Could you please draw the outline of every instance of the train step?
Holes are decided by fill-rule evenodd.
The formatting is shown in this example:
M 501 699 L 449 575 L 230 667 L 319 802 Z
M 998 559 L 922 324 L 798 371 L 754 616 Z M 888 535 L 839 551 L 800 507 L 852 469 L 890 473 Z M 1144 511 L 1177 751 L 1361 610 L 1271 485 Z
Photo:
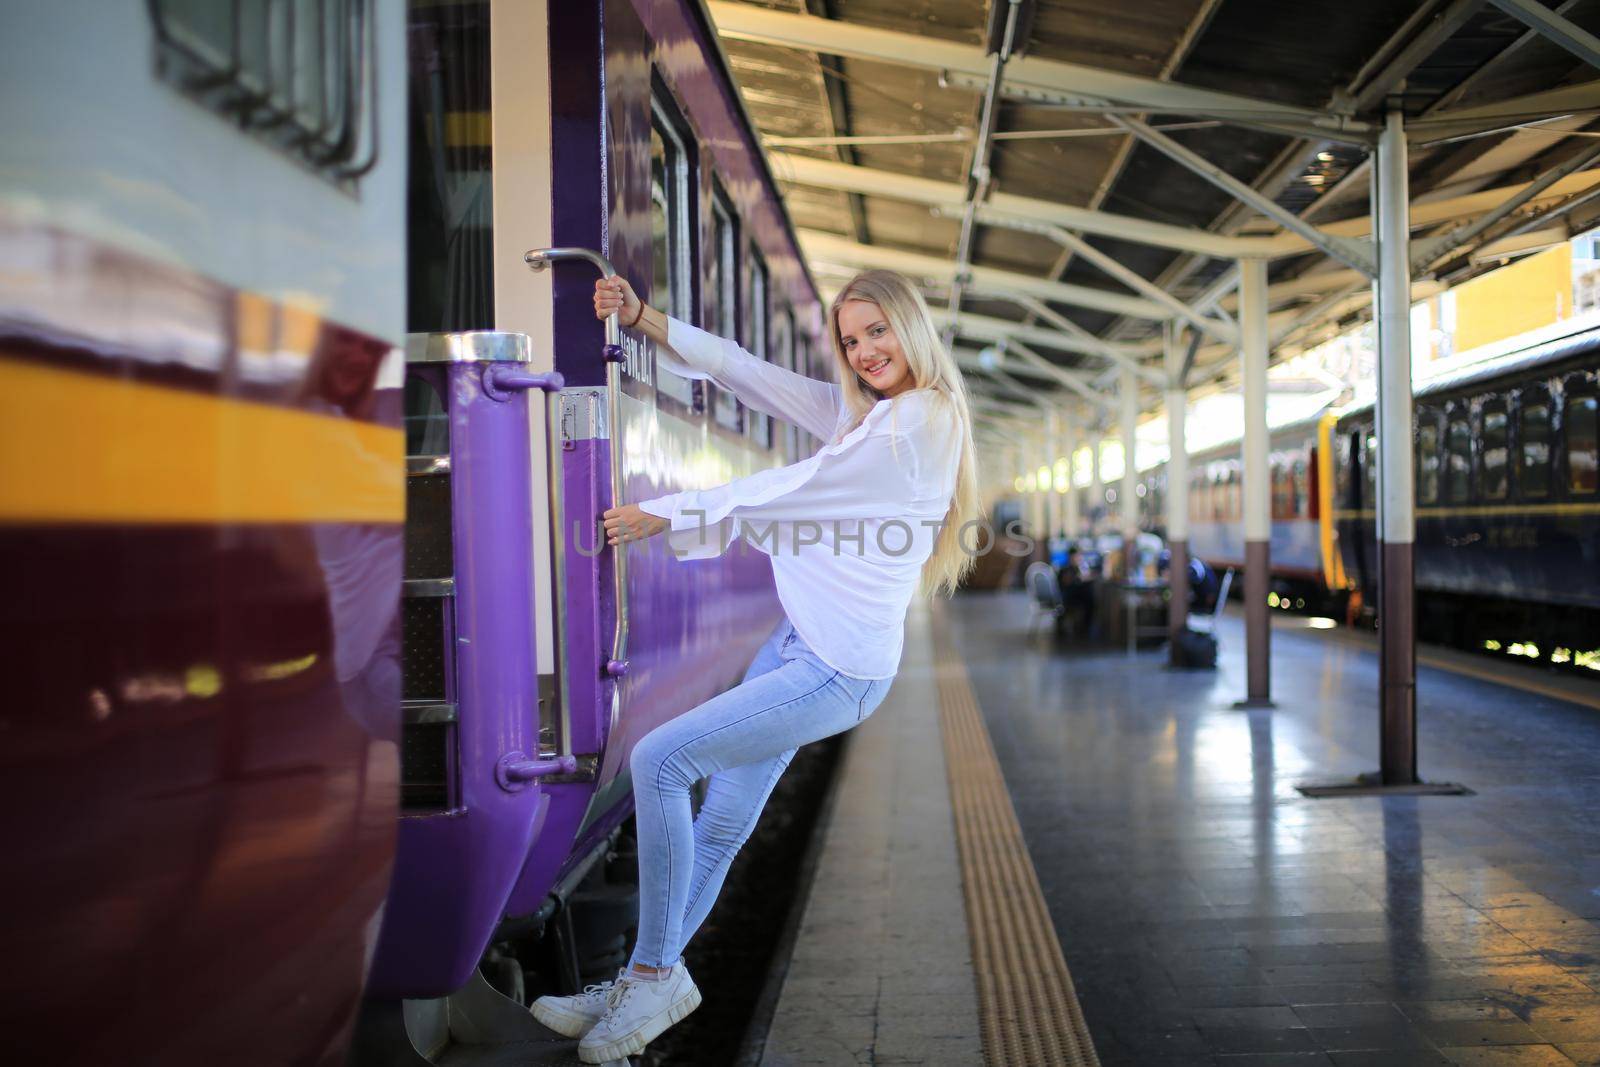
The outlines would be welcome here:
M 578 1040 L 557 1034 L 537 1022 L 526 1008 L 497 991 L 476 970 L 466 986 L 446 999 L 370 1005 L 349 1060 L 349 1067 L 429 1067 L 579 1067 Z M 629 1059 L 610 1061 L 603 1067 L 631 1067 Z

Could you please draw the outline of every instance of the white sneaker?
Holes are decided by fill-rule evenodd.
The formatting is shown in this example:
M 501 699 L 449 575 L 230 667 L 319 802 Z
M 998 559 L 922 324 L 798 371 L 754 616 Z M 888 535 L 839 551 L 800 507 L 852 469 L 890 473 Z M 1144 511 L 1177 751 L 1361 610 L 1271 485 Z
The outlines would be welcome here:
M 585 1034 L 578 1047 L 579 1058 L 584 1063 L 601 1064 L 641 1053 L 650 1041 L 693 1011 L 701 1002 L 701 995 L 680 959 L 665 978 L 653 981 L 622 976 L 613 984 L 606 997 L 606 1010 L 597 1023 Z
M 529 1008 L 536 1021 L 565 1037 L 580 1038 L 597 1023 L 606 1011 L 608 996 L 615 983 L 608 981 L 585 986 L 581 993 L 567 996 L 541 995 Z

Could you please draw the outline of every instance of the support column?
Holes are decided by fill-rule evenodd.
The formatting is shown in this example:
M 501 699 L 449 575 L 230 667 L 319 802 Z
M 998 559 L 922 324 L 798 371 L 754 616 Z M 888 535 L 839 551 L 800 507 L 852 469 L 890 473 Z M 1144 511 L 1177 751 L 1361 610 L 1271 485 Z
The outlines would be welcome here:
M 1047 417 L 1047 438 L 1046 461 L 1051 473 L 1050 483 L 1048 488 L 1046 528 L 1047 543 L 1060 535 L 1061 525 L 1062 494 L 1057 491 L 1055 483 L 1055 471 L 1061 443 L 1059 411 L 1051 410 Z
M 1018 506 L 1017 510 L 1018 520 L 1026 521 L 1028 503 L 1026 493 L 1015 491 L 1013 487 L 1015 478 L 1024 473 L 1025 457 L 1019 434 L 1017 442 L 1009 445 L 1003 450 L 1005 469 L 1012 470 L 1012 479 L 1006 479 L 1005 495 L 1016 498 Z
M 1047 512 L 1049 487 L 1045 484 L 1041 484 L 1038 475 L 1041 468 L 1047 465 L 1047 441 L 1042 431 L 1033 437 L 1032 462 L 1032 472 L 1036 485 L 1036 491 L 1033 503 L 1031 535 L 1042 543 L 1047 539 Z M 1046 550 L 1044 558 L 1049 558 Z
M 1168 381 L 1165 397 L 1170 454 L 1167 466 L 1166 526 L 1170 560 L 1168 572 L 1170 593 L 1169 610 L 1169 651 L 1173 665 L 1177 665 L 1177 638 L 1187 627 L 1189 590 L 1188 573 L 1189 475 L 1186 442 L 1186 392 L 1183 381 L 1184 352 L 1179 344 L 1179 331 L 1170 325 L 1165 335 L 1165 365 Z
M 1091 479 L 1089 489 L 1089 505 L 1088 509 L 1089 531 L 1091 537 L 1097 537 L 1099 532 L 1098 514 L 1105 505 L 1105 495 L 1101 472 L 1101 456 L 1104 442 L 1097 427 L 1091 433 Z
M 1407 148 L 1400 112 L 1390 111 L 1377 149 L 1374 170 L 1379 275 L 1375 287 L 1379 342 L 1377 416 L 1378 462 L 1378 499 L 1381 758 L 1381 780 L 1383 785 L 1407 785 L 1417 783 L 1415 693 L 1414 512 L 1410 314 L 1409 207 Z
M 1135 570 L 1138 529 L 1138 500 L 1136 489 L 1138 478 L 1135 461 L 1137 424 L 1139 411 L 1138 378 L 1133 369 L 1125 364 L 1121 367 L 1119 380 L 1120 424 L 1124 461 L 1119 495 L 1120 529 L 1123 540 L 1122 576 L 1133 577 Z
M 1247 691 L 1243 706 L 1270 706 L 1270 623 L 1267 600 L 1270 584 L 1270 473 L 1266 409 L 1267 395 L 1268 330 L 1267 263 L 1262 259 L 1240 260 L 1240 294 L 1238 312 L 1242 356 L 1244 421 L 1243 460 L 1243 528 L 1245 548 L 1244 600 L 1246 607 Z
M 1080 490 L 1076 484 L 1076 454 L 1079 443 L 1075 427 L 1069 422 L 1067 426 L 1064 445 L 1069 467 L 1069 487 L 1065 502 L 1064 528 L 1069 541 L 1075 541 L 1080 532 L 1080 514 L 1079 510 Z

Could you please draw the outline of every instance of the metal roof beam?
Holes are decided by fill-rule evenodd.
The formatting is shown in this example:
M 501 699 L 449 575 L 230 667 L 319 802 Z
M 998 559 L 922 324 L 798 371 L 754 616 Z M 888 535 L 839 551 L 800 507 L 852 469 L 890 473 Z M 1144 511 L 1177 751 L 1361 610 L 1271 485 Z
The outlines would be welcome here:
M 1006 83 L 1001 94 L 1007 101 L 1035 108 L 1054 109 L 1107 116 L 1119 115 L 1144 116 L 1151 114 L 1151 109 L 1131 104 L 1121 104 L 1085 97 L 1082 93 Z M 1228 117 L 1214 116 L 1208 120 L 1282 134 L 1289 137 L 1336 141 L 1369 146 L 1373 140 L 1364 123 L 1350 119 L 1347 126 L 1335 129 L 1263 115 L 1240 113 Z M 983 79 L 959 72 L 941 71 L 941 80 L 943 85 L 983 93 L 986 84 Z
M 955 357 L 958 365 L 963 371 L 980 374 L 986 378 L 990 386 L 1036 409 L 1048 411 L 1054 407 L 1042 397 L 1036 388 L 1030 388 L 996 367 L 987 366 L 980 359 L 963 355 L 958 352 Z
M 1451 139 L 1477 136 L 1509 129 L 1534 122 L 1600 111 L 1600 79 L 1486 104 L 1460 108 L 1442 109 L 1407 122 L 1407 139 L 1414 144 L 1428 144 Z
M 952 310 L 959 312 L 968 276 L 973 244 L 976 238 L 978 209 L 987 198 L 992 187 L 993 175 L 990 164 L 994 136 L 998 129 L 1002 81 L 1005 69 L 1019 43 L 1018 36 L 1021 0 L 994 0 L 989 11 L 990 65 L 987 84 L 983 93 L 978 122 L 978 130 L 967 169 L 966 190 L 960 221 L 960 231 L 948 302 Z
M 818 55 L 820 78 L 829 116 L 829 127 L 837 144 L 836 150 L 841 161 L 847 163 L 857 163 L 856 152 L 849 135 L 851 130 L 848 90 L 843 80 L 842 64 L 838 57 Z M 863 195 L 857 193 L 846 193 L 855 237 L 859 241 L 870 242 L 870 233 L 867 225 Z M 825 17 L 831 16 L 831 0 L 806 0 L 806 7 L 810 14 Z
M 1359 112 L 1361 103 L 1378 100 L 1398 85 L 1421 60 L 1454 32 L 1466 6 L 1477 9 L 1478 0 L 1434 0 L 1429 4 L 1420 4 L 1416 13 L 1405 21 L 1343 88 L 1333 93 L 1326 107 Z M 1314 137 L 1309 142 L 1286 147 L 1273 164 L 1253 185 L 1266 195 L 1272 195 L 1306 167 L 1312 156 L 1322 150 Z M 1182 257 L 1158 277 L 1157 282 L 1171 287 L 1182 283 L 1199 266 L 1193 257 Z M 1308 223 L 1330 203 L 1328 194 L 1363 171 L 1365 160 L 1299 214 Z M 1244 221 L 1245 206 L 1236 202 L 1210 228 L 1217 232 L 1230 233 Z M 1203 309 L 1212 309 L 1222 291 L 1215 282 L 1194 305 Z M 1238 270 L 1232 264 L 1220 282 L 1237 284 Z
M 1476 90 L 1482 81 L 1533 41 L 1539 39 L 1539 33 L 1529 28 L 1483 64 L 1466 76 L 1429 108 L 1430 112 L 1447 109 Z M 1587 0 L 1562 0 L 1551 9 L 1558 15 L 1564 15 Z
M 1025 292 L 1064 304 L 1139 318 L 1161 320 L 1168 316 L 1166 309 L 1150 301 L 1117 293 L 987 267 L 972 267 L 969 272 L 971 285 L 988 290 Z M 948 257 L 861 244 L 835 234 L 813 230 L 801 230 L 798 234 L 803 251 L 808 259 L 839 263 L 864 269 L 885 268 L 916 277 L 941 278 L 948 276 L 951 264 Z
M 1012 294 L 1006 297 L 1035 315 L 1066 333 L 1091 338 L 1095 336 L 1041 301 L 1025 294 Z M 1152 381 L 1160 381 L 1160 376 L 1155 370 L 1142 366 L 1133 355 L 1108 342 L 1101 341 L 1101 348 L 1097 353 L 1118 366 L 1126 367 Z
M 1456 227 L 1441 235 L 1414 242 L 1410 256 L 1412 271 L 1427 270 L 1442 257 L 1472 241 L 1562 179 L 1586 168 L 1600 158 L 1600 144 L 1592 144 L 1589 148 L 1580 151 L 1565 162 L 1547 172 L 1491 210 L 1479 216 L 1471 222 Z
M 1371 276 L 1375 273 L 1375 258 L 1369 246 L 1325 233 L 1227 172 L 1166 135 L 1150 128 L 1146 123 L 1129 117 L 1113 116 L 1111 120 L 1144 142 L 1225 191 L 1235 198 L 1332 257 Z
M 1059 367 L 1022 344 L 1012 341 L 1007 345 L 1007 354 L 1016 354 L 1024 362 L 1037 369 L 1078 394 L 1102 410 L 1109 411 L 1115 406 L 1114 402 L 1093 388 L 1082 376 L 1074 374 Z
M 1517 19 L 1593 67 L 1600 67 L 1600 39 L 1534 0 L 1488 0 L 1492 5 Z
M 1107 341 L 1051 308 L 1046 302 L 1025 294 L 1007 293 L 1004 298 L 1027 311 L 1034 317 L 1045 321 L 1062 335 L 1076 339 L 1093 348 L 1093 353 L 1115 362 L 1132 355 L 1116 343 Z M 1020 337 L 1026 342 L 1028 337 Z
M 1049 236 L 1130 288 L 1167 308 L 1174 315 L 1201 330 L 1225 341 L 1235 340 L 1238 332 L 1232 325 L 1206 316 L 1072 232 L 1060 227 L 1048 227 Z
M 1270 237 L 1232 237 L 1059 204 L 1055 202 L 996 192 L 989 201 L 996 220 L 1025 217 L 1057 223 L 1064 228 L 1229 259 L 1295 255 L 1311 250 L 1310 244 L 1297 234 L 1285 233 Z M 851 190 L 936 206 L 961 206 L 964 191 L 960 185 L 807 157 L 771 152 L 774 174 L 782 180 L 825 188 Z M 1492 209 L 1531 184 L 1525 183 L 1480 191 L 1436 201 L 1421 200 L 1413 205 L 1412 224 L 1416 228 L 1467 218 Z M 1340 237 L 1362 237 L 1371 233 L 1370 215 L 1324 224 L 1321 232 Z M 1587 188 L 1587 178 L 1570 174 L 1543 191 L 1546 196 L 1567 196 Z
M 1281 254 L 1280 243 L 1271 238 L 1237 238 L 1214 234 L 1203 230 L 1166 224 L 996 191 L 990 198 L 988 207 L 999 215 L 1047 221 L 1073 230 L 1226 259 Z M 782 180 L 804 185 L 882 196 L 938 207 L 961 208 L 966 197 L 963 185 L 783 152 L 773 152 L 768 154 L 775 174 Z
M 1514 224 L 1508 229 L 1494 235 L 1493 240 L 1502 241 L 1522 235 L 1561 219 L 1576 209 L 1591 203 L 1600 197 L 1600 181 L 1580 193 L 1575 193 L 1550 207 Z M 1563 225 L 1563 240 L 1573 232 L 1573 227 Z
M 958 346 L 951 350 L 961 370 L 990 375 L 996 368 L 986 363 L 980 351 Z M 1053 378 L 1033 367 L 1017 365 L 1016 361 L 1011 361 L 1009 368 L 1012 373 L 1039 380 L 1054 382 Z
M 1071 327 L 1070 331 L 1064 332 L 1028 323 L 964 312 L 956 316 L 948 308 L 936 305 L 928 307 L 934 323 L 941 327 L 959 320 L 958 335 L 981 341 L 994 342 L 1016 340 L 1060 351 L 1102 358 L 1112 362 L 1146 353 L 1147 345 L 1133 345 L 1106 341 L 1084 329 L 1037 300 L 1011 292 L 994 292 L 979 290 L 986 296 L 999 298 L 1030 309 L 1043 308 L 1052 319 Z M 839 288 L 823 286 L 821 292 L 824 301 L 831 300 Z
M 1446 222 L 1456 222 L 1493 210 L 1506 200 L 1520 193 L 1532 183 L 1522 183 L 1472 192 L 1440 200 L 1414 200 L 1411 206 L 1411 227 L 1415 230 Z M 1534 198 L 1535 202 L 1545 199 L 1556 200 L 1586 189 L 1594 178 L 1589 173 L 1568 174 L 1556 181 Z M 1324 224 L 1323 231 L 1338 236 L 1356 237 L 1370 235 L 1373 221 L 1369 215 Z M 1282 234 L 1266 239 L 1274 243 L 1274 254 L 1287 255 L 1307 251 L 1304 242 L 1294 235 Z
M 930 306 L 930 312 L 936 324 L 943 326 L 959 319 L 958 335 L 984 341 L 1016 340 L 1057 350 L 1102 358 L 1113 361 L 1128 354 L 1117 344 L 1104 341 L 1084 331 L 1085 337 L 1003 319 L 966 313 L 955 316 L 946 308 Z M 1008 297 L 1021 305 L 1025 297 Z
M 1375 130 L 1370 124 L 1337 114 L 1031 56 L 1021 56 L 1009 62 L 1001 85 L 1008 96 L 1032 91 L 1061 95 L 1085 108 L 1123 107 L 1158 113 L 1198 115 L 1223 121 L 1317 128 L 1333 133 L 1367 134 Z M 838 21 L 770 10 L 744 4 L 712 0 L 708 5 L 719 34 L 729 38 L 985 78 L 992 67 L 983 47 Z
M 1031 425 L 1036 418 L 1032 406 L 1001 399 L 980 391 L 975 391 L 971 397 L 972 406 L 995 421 L 1008 424 Z M 988 428 L 992 431 L 996 428 L 991 423 Z
M 1391 39 L 1376 60 L 1377 68 L 1360 72 L 1346 91 L 1351 95 L 1350 108 L 1355 113 L 1366 112 L 1381 102 L 1386 95 L 1455 33 L 1481 8 L 1483 0 L 1454 0 L 1436 8 L 1430 16 L 1426 7 L 1419 8 L 1416 18 L 1428 17 L 1431 21 L 1407 41 L 1402 33 Z M 1391 54 L 1389 49 L 1396 45 L 1399 49 Z
M 997 211 L 991 208 L 981 208 L 976 217 L 986 224 L 1039 234 L 1048 237 L 1097 266 L 1105 273 L 1134 291 L 1165 307 L 1174 315 L 1223 340 L 1233 340 L 1235 331 L 1231 323 L 1209 318 L 1112 257 L 1063 227 Z M 953 216 L 957 213 L 947 206 L 936 209 L 942 215 Z

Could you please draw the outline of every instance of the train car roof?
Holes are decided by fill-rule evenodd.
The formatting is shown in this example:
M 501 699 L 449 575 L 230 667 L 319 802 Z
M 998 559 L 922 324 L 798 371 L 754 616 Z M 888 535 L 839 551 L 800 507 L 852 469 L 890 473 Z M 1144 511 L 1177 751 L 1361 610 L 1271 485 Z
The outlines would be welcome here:
M 1269 445 L 1284 436 L 1312 432 L 1323 418 L 1329 413 L 1330 408 L 1323 407 L 1306 416 L 1268 428 Z M 1239 457 L 1243 435 L 1231 438 L 1192 452 L 1189 457 L 1191 463 L 1204 462 Z
M 1600 350 L 1600 326 L 1592 326 L 1586 329 L 1488 359 L 1452 369 L 1414 384 L 1413 395 L 1415 399 L 1422 399 L 1439 394 L 1491 383 L 1499 379 L 1512 377 Z M 1370 411 L 1374 405 L 1374 400 L 1365 400 L 1342 409 L 1337 413 L 1341 420 Z

